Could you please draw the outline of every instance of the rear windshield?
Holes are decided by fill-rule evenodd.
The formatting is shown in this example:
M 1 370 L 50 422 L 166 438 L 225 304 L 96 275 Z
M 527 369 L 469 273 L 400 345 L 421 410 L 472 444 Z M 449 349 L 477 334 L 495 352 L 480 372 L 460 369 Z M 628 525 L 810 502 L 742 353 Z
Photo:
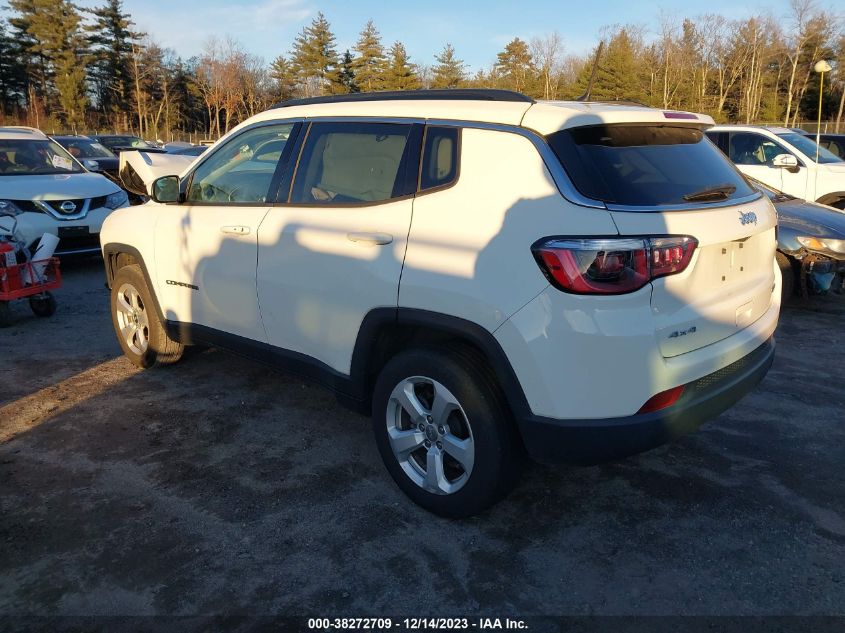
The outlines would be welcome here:
M 659 125 L 600 125 L 566 129 L 550 135 L 548 141 L 576 188 L 587 197 L 608 203 L 630 206 L 654 206 L 723 201 L 751 195 L 754 191 L 718 148 L 707 139 L 702 131 L 694 128 Z

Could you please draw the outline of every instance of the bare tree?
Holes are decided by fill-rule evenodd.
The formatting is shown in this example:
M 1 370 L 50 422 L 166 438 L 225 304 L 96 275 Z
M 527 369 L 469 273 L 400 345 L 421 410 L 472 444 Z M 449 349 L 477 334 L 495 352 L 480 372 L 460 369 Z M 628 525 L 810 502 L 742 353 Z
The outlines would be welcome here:
M 811 21 L 815 8 L 815 0 L 790 0 L 791 16 L 791 23 L 789 31 L 792 35 L 789 41 L 790 49 L 786 54 L 790 64 L 790 69 L 786 99 L 786 110 L 783 125 L 788 126 L 792 111 L 795 83 L 802 52 L 809 36 L 807 25 Z
M 530 43 L 531 53 L 539 72 L 543 89 L 543 99 L 547 100 L 556 98 L 560 73 L 561 58 L 564 50 L 563 40 L 559 33 L 556 31 L 543 36 L 532 38 Z

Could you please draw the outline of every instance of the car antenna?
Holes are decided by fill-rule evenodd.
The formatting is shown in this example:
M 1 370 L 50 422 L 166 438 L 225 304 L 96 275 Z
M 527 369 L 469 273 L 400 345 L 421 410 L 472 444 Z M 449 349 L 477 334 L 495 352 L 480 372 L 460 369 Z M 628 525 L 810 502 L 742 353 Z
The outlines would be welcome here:
M 604 41 L 601 40 L 597 48 L 594 58 L 590 78 L 585 92 L 580 96 L 576 98 L 576 101 L 583 102 L 589 101 L 590 96 L 599 65 L 599 61 L 604 47 Z

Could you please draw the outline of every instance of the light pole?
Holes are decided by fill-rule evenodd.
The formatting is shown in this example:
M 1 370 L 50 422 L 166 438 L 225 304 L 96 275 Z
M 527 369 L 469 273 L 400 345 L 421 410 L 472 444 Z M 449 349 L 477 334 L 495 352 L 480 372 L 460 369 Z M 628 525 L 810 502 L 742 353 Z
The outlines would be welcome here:
M 823 83 L 824 73 L 829 72 L 832 68 L 830 64 L 825 60 L 819 60 L 814 66 L 814 71 L 820 74 L 819 103 L 818 109 L 817 132 L 816 144 L 817 143 L 815 162 L 818 163 L 819 157 L 821 117 L 822 109 Z

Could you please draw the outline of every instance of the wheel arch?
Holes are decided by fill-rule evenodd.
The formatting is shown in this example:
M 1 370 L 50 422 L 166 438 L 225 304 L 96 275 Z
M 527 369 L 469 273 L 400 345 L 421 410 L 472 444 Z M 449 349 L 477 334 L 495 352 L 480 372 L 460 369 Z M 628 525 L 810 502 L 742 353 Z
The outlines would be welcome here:
M 118 272 L 123 266 L 137 264 L 140 268 L 149 292 L 152 297 L 157 316 L 162 324 L 167 323 L 160 306 L 153 283 L 144 259 L 138 249 L 132 246 L 120 243 L 109 243 L 102 246 L 106 277 L 107 288 L 112 289 L 114 279 Z
M 838 208 L 843 208 L 845 205 L 845 191 L 838 191 L 825 194 L 816 200 L 816 203 L 830 206 L 834 206 Z M 844 206 L 837 206 L 837 204 L 842 205 Z
M 368 313 L 362 322 L 353 352 L 350 371 L 350 377 L 355 394 L 364 405 L 363 409 L 369 409 L 374 384 L 379 372 L 390 359 L 402 351 L 416 347 L 443 347 L 451 349 L 461 347 L 474 351 L 485 363 L 514 416 L 522 416 L 530 412 L 527 400 L 514 371 L 504 351 L 491 332 L 476 323 L 457 317 L 437 312 L 411 308 L 378 308 Z

